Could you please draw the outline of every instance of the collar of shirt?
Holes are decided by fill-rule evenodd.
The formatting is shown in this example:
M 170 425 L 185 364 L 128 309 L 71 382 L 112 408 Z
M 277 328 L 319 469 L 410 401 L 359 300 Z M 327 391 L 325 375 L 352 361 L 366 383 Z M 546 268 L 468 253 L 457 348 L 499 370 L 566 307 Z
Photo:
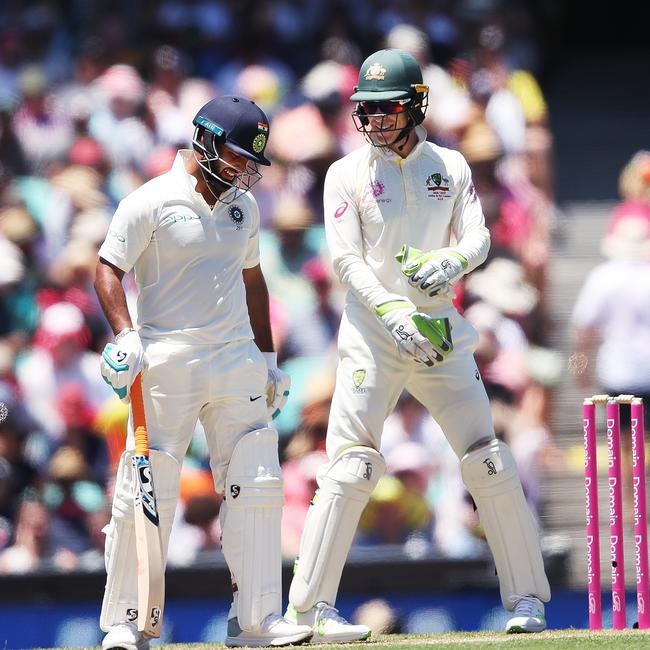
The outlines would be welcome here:
M 412 160 L 418 157 L 421 153 L 427 138 L 427 130 L 421 125 L 415 126 L 415 132 L 418 138 L 418 142 L 410 153 L 403 159 L 394 151 L 386 147 L 373 147 L 375 154 L 387 160 L 395 160 L 399 159 L 403 160 Z
M 201 206 L 207 207 L 211 211 L 214 209 L 215 205 L 210 206 L 199 192 L 196 191 L 197 179 L 192 175 L 187 172 L 185 162 L 193 159 L 194 155 L 193 150 L 187 149 L 179 149 L 171 169 L 173 173 L 184 179 L 184 183 L 188 191 L 189 197 L 193 202 Z

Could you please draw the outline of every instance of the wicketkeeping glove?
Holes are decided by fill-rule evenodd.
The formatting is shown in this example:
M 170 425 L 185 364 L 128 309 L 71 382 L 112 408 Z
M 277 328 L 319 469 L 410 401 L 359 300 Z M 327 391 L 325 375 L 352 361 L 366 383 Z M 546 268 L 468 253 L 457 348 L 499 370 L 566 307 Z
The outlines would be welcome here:
M 263 353 L 267 362 L 268 374 L 266 388 L 266 397 L 269 419 L 274 419 L 280 414 L 286 403 L 290 394 L 291 380 L 290 376 L 277 367 L 277 358 L 276 353 Z
M 105 382 L 109 384 L 121 400 L 126 403 L 130 401 L 128 393 L 135 377 L 142 369 L 144 365 L 144 350 L 139 336 L 136 331 L 130 331 L 117 337 L 114 343 L 107 343 L 102 353 L 101 364 L 101 373 Z
M 467 259 L 452 248 L 444 248 L 428 252 L 424 252 L 416 248 L 404 245 L 396 256 L 396 260 L 402 264 L 402 273 L 408 277 L 410 284 L 431 297 L 441 293 L 446 293 L 451 285 L 455 283 L 463 274 L 468 265 Z
M 449 321 L 445 319 L 435 319 L 416 311 L 415 307 L 409 300 L 399 297 L 394 300 L 380 304 L 375 307 L 375 312 L 380 318 L 384 326 L 396 342 L 401 357 L 409 357 L 418 362 L 430 366 L 442 361 L 453 349 L 451 338 Z

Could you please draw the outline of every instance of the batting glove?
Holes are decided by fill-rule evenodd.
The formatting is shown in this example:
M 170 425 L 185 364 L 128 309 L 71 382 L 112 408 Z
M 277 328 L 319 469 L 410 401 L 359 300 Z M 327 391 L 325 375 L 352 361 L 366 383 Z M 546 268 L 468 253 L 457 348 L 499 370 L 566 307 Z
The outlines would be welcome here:
M 397 296 L 396 299 L 375 306 L 375 312 L 380 318 L 384 326 L 396 343 L 401 357 L 410 357 L 416 362 L 431 366 L 442 361 L 454 349 L 451 340 L 449 323 L 447 319 L 434 319 L 424 314 L 417 312 L 414 305 L 408 300 Z
M 267 362 L 268 374 L 266 388 L 266 399 L 269 419 L 275 419 L 280 414 L 286 403 L 290 394 L 291 380 L 290 376 L 277 367 L 277 356 L 274 351 L 273 353 L 263 353 Z
M 402 273 L 408 277 L 410 284 L 429 296 L 433 297 L 439 293 L 447 293 L 451 285 L 455 283 L 463 274 L 468 265 L 467 259 L 452 248 L 444 248 L 428 252 L 424 252 L 418 249 L 404 245 L 401 250 L 396 256 L 396 260 L 402 264 Z
M 136 330 L 128 330 L 117 335 L 114 343 L 107 343 L 102 353 L 101 364 L 101 373 L 105 382 L 111 386 L 122 402 L 129 403 L 129 391 L 134 379 L 144 366 L 144 352 L 141 340 Z

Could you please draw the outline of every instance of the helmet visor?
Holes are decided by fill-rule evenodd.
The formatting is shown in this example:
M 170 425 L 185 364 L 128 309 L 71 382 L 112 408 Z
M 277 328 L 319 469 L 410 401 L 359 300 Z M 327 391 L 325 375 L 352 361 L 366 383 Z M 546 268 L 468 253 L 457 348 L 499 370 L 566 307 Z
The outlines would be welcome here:
M 228 162 L 219 155 L 219 149 L 212 133 L 196 127 L 192 142 L 196 158 L 206 183 L 217 200 L 222 203 L 228 204 L 235 200 L 253 187 L 262 177 L 256 161 L 246 158 L 246 163 L 243 170 Z M 244 158 L 239 151 L 232 148 L 226 142 L 225 146 Z
M 358 113 L 369 117 L 370 116 L 393 115 L 403 113 L 406 109 L 406 105 L 410 102 L 410 98 L 403 100 L 393 100 L 371 101 L 360 101 L 357 108 Z

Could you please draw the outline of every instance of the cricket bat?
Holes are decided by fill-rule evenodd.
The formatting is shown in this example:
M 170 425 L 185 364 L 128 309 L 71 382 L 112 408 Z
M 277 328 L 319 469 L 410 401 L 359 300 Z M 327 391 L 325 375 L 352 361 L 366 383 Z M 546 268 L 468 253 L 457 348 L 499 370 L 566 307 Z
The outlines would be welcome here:
M 135 441 L 135 449 L 132 459 L 135 484 L 134 489 L 134 511 L 136 542 L 138 594 L 138 630 L 153 638 L 158 638 L 161 632 L 165 592 L 164 565 L 158 513 L 151 467 L 148 436 L 142 392 L 141 375 L 137 374 L 130 391 Z

